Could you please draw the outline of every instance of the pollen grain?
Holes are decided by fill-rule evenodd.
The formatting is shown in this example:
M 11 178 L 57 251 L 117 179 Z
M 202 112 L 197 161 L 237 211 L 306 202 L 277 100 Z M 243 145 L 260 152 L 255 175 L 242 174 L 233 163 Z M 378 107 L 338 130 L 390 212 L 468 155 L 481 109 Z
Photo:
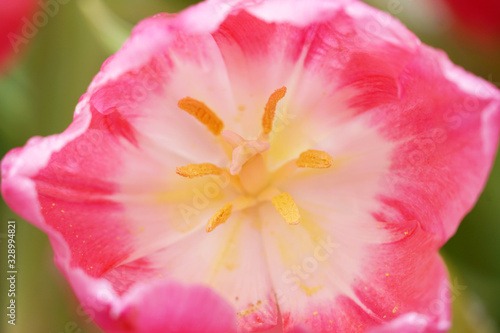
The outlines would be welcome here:
M 223 129 L 224 125 L 221 119 L 204 103 L 190 97 L 186 97 L 178 101 L 178 107 L 194 117 L 203 124 L 215 135 L 220 135 Z
M 211 217 L 208 223 L 206 228 L 206 232 L 210 232 L 214 230 L 215 228 L 221 224 L 225 223 L 227 220 L 231 215 L 233 206 L 231 203 L 227 203 Z
M 185 177 L 190 178 L 200 177 L 210 175 L 220 175 L 224 170 L 213 164 L 209 163 L 202 163 L 200 164 L 189 164 L 186 166 L 176 168 L 176 173 L 181 176 Z
M 292 197 L 289 193 L 284 192 L 278 195 L 277 195 L 272 198 L 272 203 L 276 209 L 282 216 L 289 225 L 296 225 L 299 223 L 300 215 L 298 208 L 295 203 Z
M 281 99 L 285 96 L 287 89 L 286 87 L 282 87 L 273 92 L 269 98 L 265 106 L 265 110 L 264 115 L 262 121 L 263 130 L 264 134 L 269 134 L 272 130 L 277 104 Z
M 330 155 L 325 152 L 318 150 L 308 150 L 300 154 L 300 157 L 296 161 L 296 165 L 301 168 L 327 168 L 332 167 L 333 159 Z

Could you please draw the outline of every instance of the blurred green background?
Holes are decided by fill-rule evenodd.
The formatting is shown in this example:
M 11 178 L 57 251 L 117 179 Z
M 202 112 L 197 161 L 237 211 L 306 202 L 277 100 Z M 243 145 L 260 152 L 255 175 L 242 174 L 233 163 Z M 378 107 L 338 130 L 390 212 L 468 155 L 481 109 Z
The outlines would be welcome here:
M 24 145 L 30 137 L 38 135 L 45 136 L 63 131 L 71 123 L 74 107 L 105 59 L 115 51 L 134 25 L 142 19 L 160 12 L 175 12 L 197 1 L 168 0 L 73 0 L 60 7 L 59 11 L 37 34 L 15 67 L 0 79 L 0 156 L 4 155 L 12 148 Z M 454 323 L 452 332 L 498 332 L 500 316 L 500 163 L 498 158 L 487 186 L 475 208 L 462 223 L 457 233 L 441 251 L 450 268 L 451 279 L 462 289 L 454 302 Z M 49 333 L 76 332 L 101 332 L 80 309 L 67 283 L 53 263 L 52 252 L 46 236 L 41 232 L 15 215 L 2 200 L 0 208 L 1 263 L 5 262 L 7 245 L 5 236 L 8 230 L 4 221 L 17 220 L 17 318 L 15 327 L 8 325 L 4 312 L 7 305 L 5 271 L 0 282 L 2 316 L 0 332 L 45 332 Z M 500 47 L 476 43 L 473 39 L 465 39 L 457 32 L 450 17 L 446 13 L 424 1 L 401 1 L 402 7 L 394 8 L 391 0 L 371 0 L 370 3 L 397 16 L 426 43 L 445 50 L 453 61 L 479 76 L 491 81 L 500 81 Z

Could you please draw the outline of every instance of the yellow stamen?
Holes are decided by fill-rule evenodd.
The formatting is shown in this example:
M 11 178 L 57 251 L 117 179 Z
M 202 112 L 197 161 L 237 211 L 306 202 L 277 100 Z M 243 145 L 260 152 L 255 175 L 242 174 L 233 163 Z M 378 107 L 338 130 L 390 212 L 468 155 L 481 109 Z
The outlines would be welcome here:
M 202 163 L 200 164 L 190 164 L 186 166 L 176 168 L 176 173 L 181 176 L 191 178 L 200 177 L 208 175 L 220 175 L 224 170 L 210 163 Z
M 296 163 L 297 166 L 303 168 L 327 168 L 332 167 L 333 159 L 330 155 L 325 152 L 317 150 L 308 150 L 305 152 L 303 152 L 297 160 Z
M 269 98 L 267 104 L 266 102 L 265 111 L 262 121 L 263 130 L 264 134 L 268 134 L 272 131 L 273 123 L 275 116 L 276 107 L 278 102 L 285 96 L 287 88 L 286 87 L 282 87 L 273 92 Z
M 226 203 L 220 210 L 215 213 L 215 215 L 211 217 L 208 223 L 206 228 L 206 232 L 210 232 L 214 230 L 215 228 L 221 224 L 225 223 L 230 216 L 232 211 L 233 205 L 230 203 Z
M 289 193 L 284 192 L 280 194 L 273 197 L 272 200 L 273 205 L 282 216 L 289 225 L 295 225 L 299 223 L 300 215 L 299 211 L 293 199 Z
M 219 135 L 223 129 L 224 125 L 221 119 L 204 103 L 190 97 L 187 97 L 179 100 L 178 104 L 179 108 L 180 108 L 196 118 L 199 121 L 203 124 L 207 126 L 210 131 L 215 135 Z

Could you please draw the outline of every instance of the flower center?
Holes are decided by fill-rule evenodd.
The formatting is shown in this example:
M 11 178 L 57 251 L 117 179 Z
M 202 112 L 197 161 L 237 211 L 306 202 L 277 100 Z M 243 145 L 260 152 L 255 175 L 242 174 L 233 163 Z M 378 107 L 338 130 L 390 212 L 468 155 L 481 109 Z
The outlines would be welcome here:
M 224 123 L 206 104 L 190 97 L 183 98 L 178 103 L 179 108 L 191 115 L 204 125 L 215 135 L 223 138 L 222 144 L 230 148 L 230 168 L 223 168 L 210 163 L 191 164 L 184 166 L 178 167 L 176 171 L 178 175 L 188 178 L 201 177 L 211 175 L 220 175 L 226 172 L 233 179 L 241 196 L 233 202 L 227 203 L 212 216 L 207 224 L 206 231 L 211 232 L 218 226 L 226 222 L 230 217 L 233 211 L 244 209 L 264 201 L 270 201 L 286 222 L 291 225 L 297 225 L 300 221 L 300 211 L 291 195 L 278 189 L 273 186 L 273 180 L 287 176 L 298 168 L 328 168 L 332 166 L 333 158 L 325 152 L 317 150 L 308 150 L 302 153 L 298 158 L 288 162 L 273 172 L 268 171 L 265 155 L 270 148 L 269 136 L 272 132 L 277 105 L 286 95 L 286 86 L 273 92 L 266 103 L 262 120 L 262 131 L 257 140 L 247 140 L 236 133 L 229 130 L 223 130 Z

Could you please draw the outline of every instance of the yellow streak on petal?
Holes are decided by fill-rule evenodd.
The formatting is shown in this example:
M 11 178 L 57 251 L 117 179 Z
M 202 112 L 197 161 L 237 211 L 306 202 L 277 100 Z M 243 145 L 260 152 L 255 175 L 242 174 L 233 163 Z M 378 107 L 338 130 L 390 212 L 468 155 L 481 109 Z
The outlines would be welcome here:
M 277 104 L 281 99 L 285 96 L 287 88 L 286 87 L 282 87 L 273 92 L 266 103 L 264 115 L 262 120 L 263 132 L 268 135 L 272 130 Z
M 191 178 L 200 177 L 208 175 L 220 175 L 224 170 L 210 163 L 202 163 L 200 164 L 190 164 L 186 166 L 176 168 L 176 173 L 181 176 Z
M 309 287 L 304 284 L 301 282 L 300 281 L 299 287 L 305 292 L 307 296 L 310 296 L 316 293 L 322 289 L 323 287 L 321 286 Z
M 220 210 L 215 213 L 215 215 L 211 217 L 208 223 L 206 228 L 206 232 L 210 232 L 214 230 L 215 228 L 221 224 L 225 223 L 230 216 L 232 211 L 233 205 L 230 203 L 226 203 Z
M 299 211 L 293 199 L 289 193 L 284 192 L 280 194 L 273 197 L 272 200 L 273 205 L 282 216 L 289 225 L 295 225 L 299 223 L 300 215 Z
M 185 111 L 194 117 L 203 124 L 215 135 L 219 135 L 223 129 L 224 125 L 221 119 L 204 103 L 190 97 L 187 97 L 179 100 L 178 104 L 179 108 Z
M 239 221 L 232 221 L 231 225 L 232 229 L 229 233 L 225 241 L 221 243 L 218 253 L 213 257 L 214 267 L 211 275 L 210 276 L 209 283 L 216 281 L 218 276 L 222 270 L 222 275 L 226 271 L 230 271 L 236 269 L 240 265 L 241 257 L 240 249 L 239 244 L 242 236 L 241 229 L 243 225 L 240 219 Z M 234 210 L 234 203 L 233 208 Z
M 296 164 L 298 167 L 305 168 L 327 168 L 332 167 L 333 159 L 330 155 L 325 152 L 318 150 L 308 150 L 305 152 L 301 153 L 300 157 L 297 159 Z

